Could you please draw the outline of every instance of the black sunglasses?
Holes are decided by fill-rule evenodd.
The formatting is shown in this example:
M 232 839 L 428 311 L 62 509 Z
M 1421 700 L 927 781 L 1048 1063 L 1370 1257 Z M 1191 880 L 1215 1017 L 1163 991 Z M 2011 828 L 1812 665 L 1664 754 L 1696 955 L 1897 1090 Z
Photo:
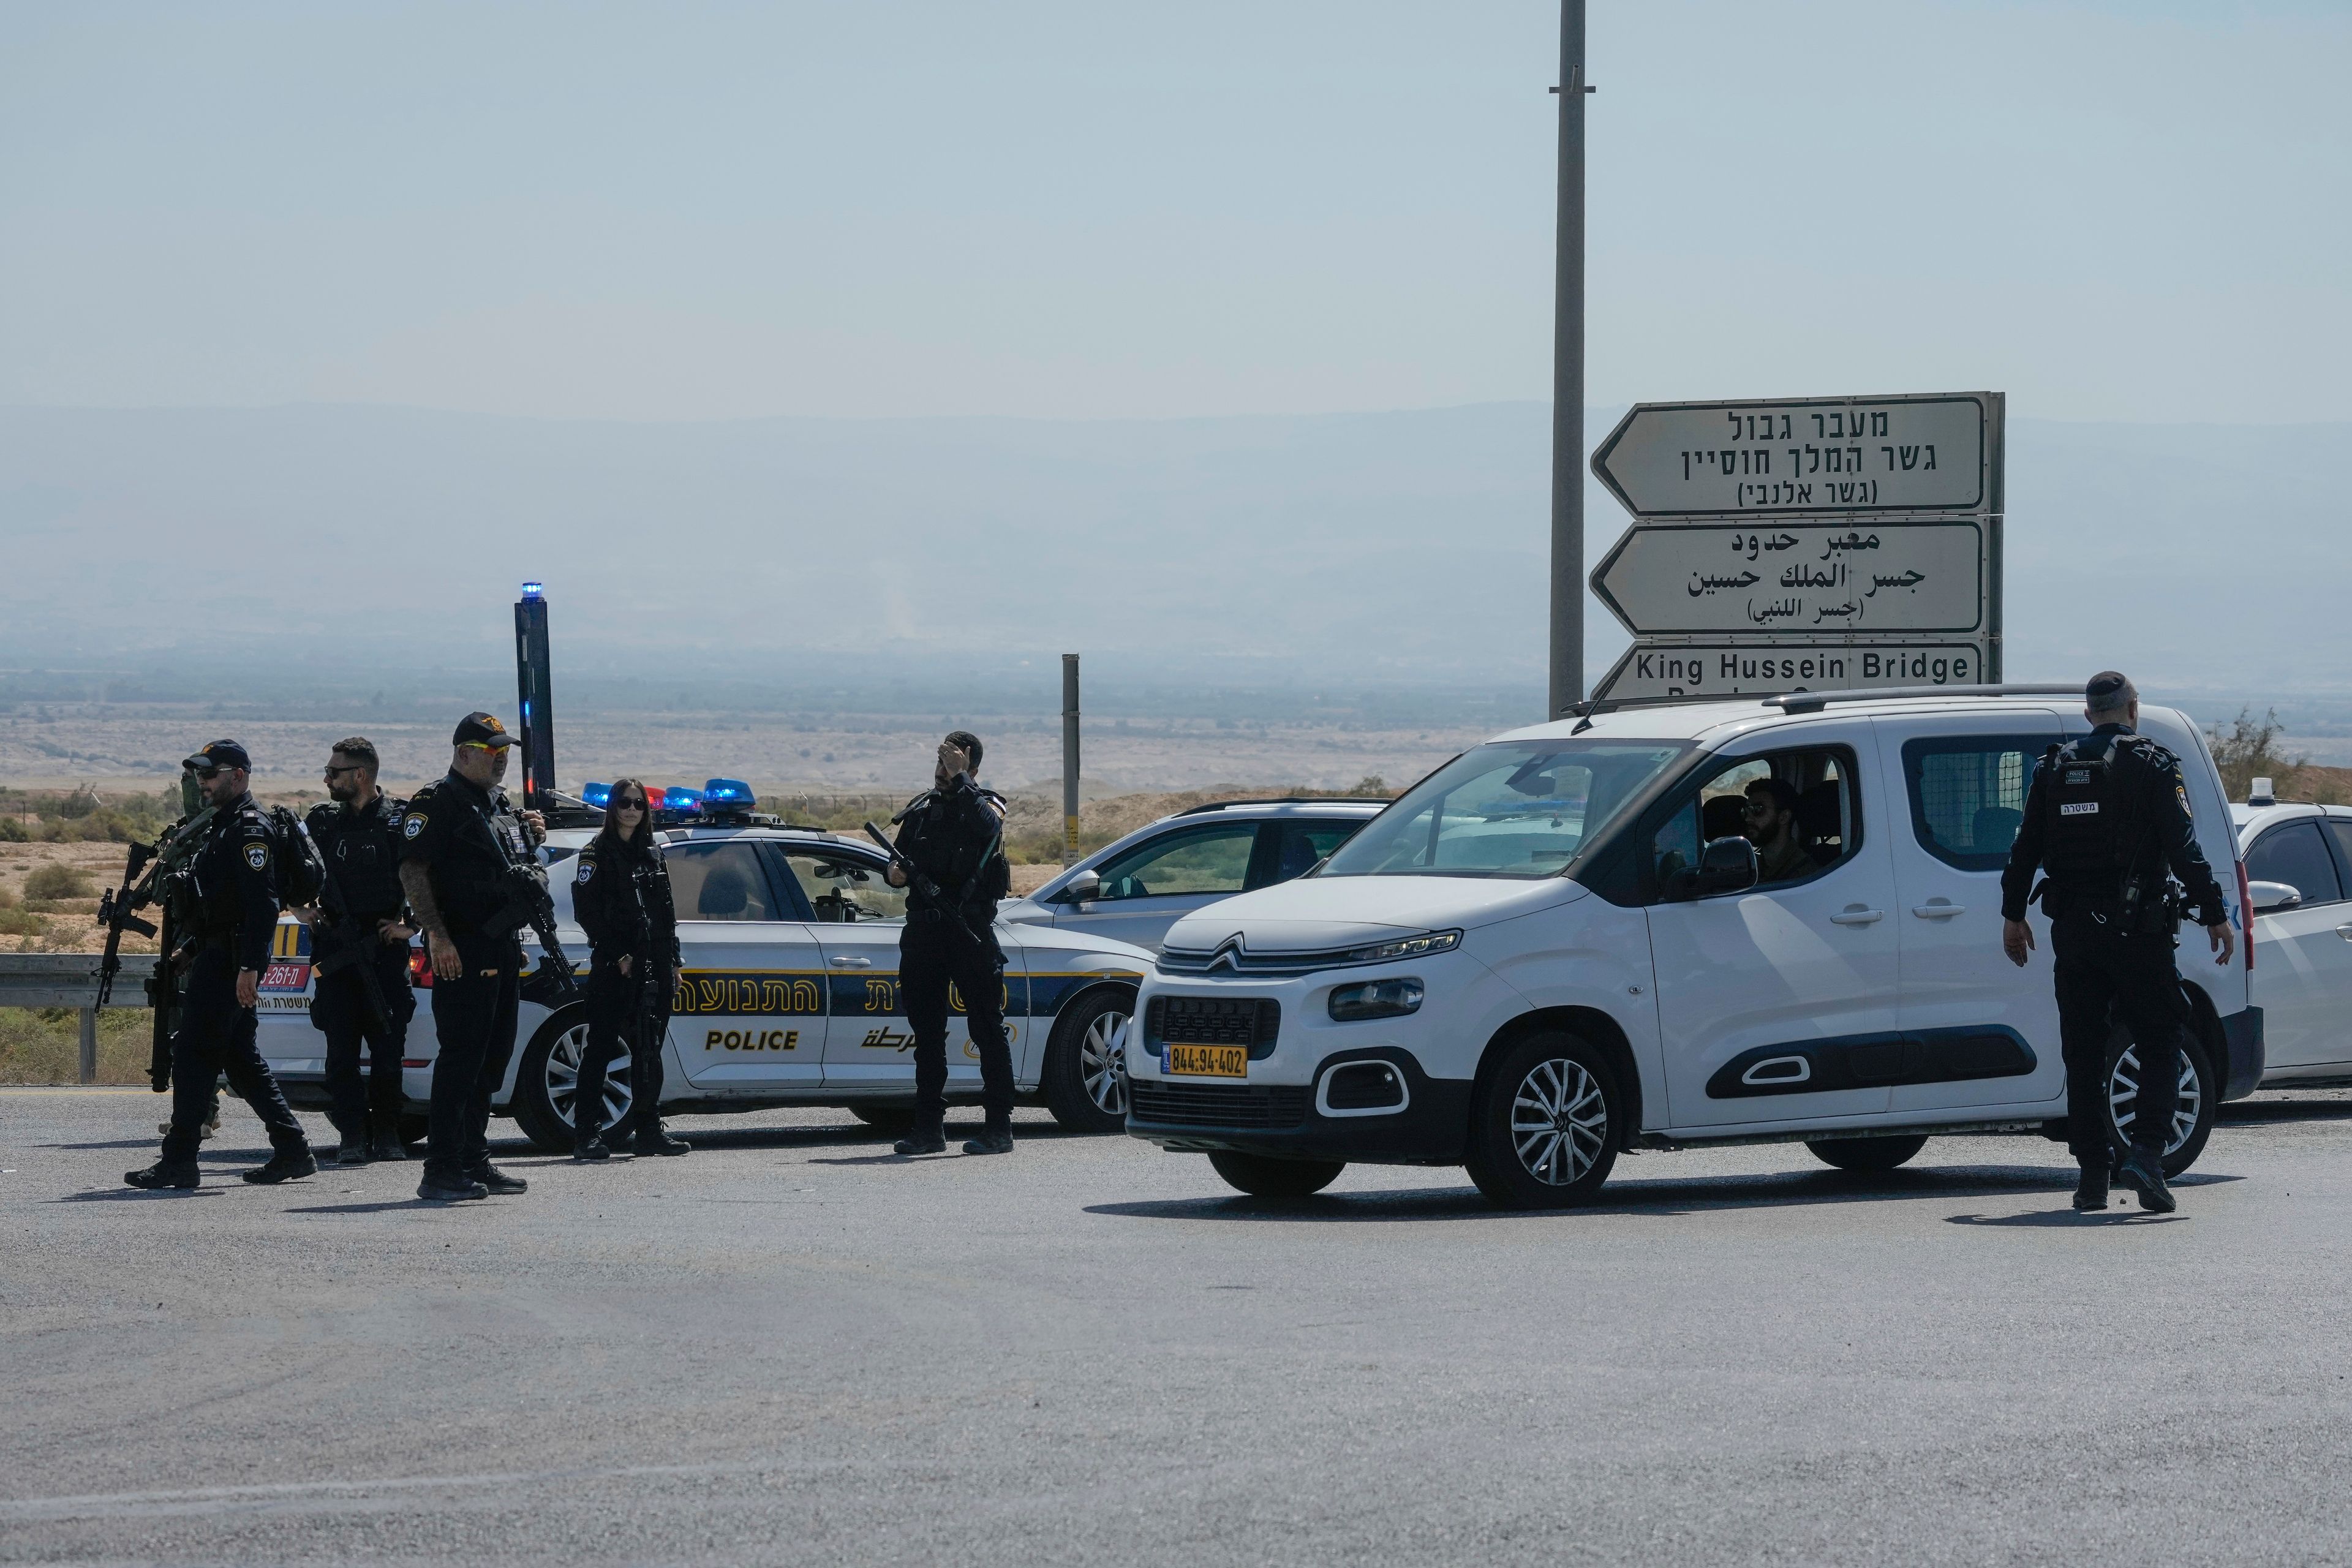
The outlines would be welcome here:
M 217 778 L 222 770 L 217 767 L 205 767 L 194 770 L 194 775 L 199 782 L 210 782 Z
M 327 764 L 324 770 L 326 776 L 332 778 L 345 773 L 364 771 L 364 764 L 337 765 Z

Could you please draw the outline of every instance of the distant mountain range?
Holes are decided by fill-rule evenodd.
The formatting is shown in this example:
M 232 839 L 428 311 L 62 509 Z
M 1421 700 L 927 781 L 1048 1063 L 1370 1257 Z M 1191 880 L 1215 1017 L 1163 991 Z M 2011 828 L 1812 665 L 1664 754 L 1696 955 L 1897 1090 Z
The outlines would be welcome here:
M 1128 421 L 770 419 L 680 425 L 547 421 L 352 405 L 235 410 L 0 408 L 0 664 L 25 668 L 175 670 L 192 691 L 233 690 L 258 668 L 282 690 L 313 680 L 404 689 L 444 670 L 497 668 L 510 658 L 510 603 L 524 578 L 545 581 L 559 636 L 559 668 L 572 678 L 816 695 L 878 682 L 909 694 L 992 682 L 1005 669 L 1044 681 L 1053 655 L 1083 649 L 1095 677 L 1134 686 L 1512 691 L 1539 709 L 1546 631 L 1549 408 L 1524 402 L 1371 415 Z M 2007 612 L 2011 677 L 2064 677 L 2118 664 L 2155 689 L 2352 713 L 2345 559 L 2352 426 L 2151 426 L 2013 420 L 2010 429 Z M 1589 550 L 1597 560 L 1626 521 L 1613 500 L 1588 486 Z M 1625 640 L 1594 604 L 1588 661 L 1597 677 Z M 1597 441 L 1621 411 L 1591 409 L 1587 435 Z

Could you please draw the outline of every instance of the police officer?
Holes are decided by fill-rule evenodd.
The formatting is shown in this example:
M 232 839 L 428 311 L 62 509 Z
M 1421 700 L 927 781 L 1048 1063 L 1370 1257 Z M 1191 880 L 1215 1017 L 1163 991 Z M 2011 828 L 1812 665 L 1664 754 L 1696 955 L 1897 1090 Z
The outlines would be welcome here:
M 241 1173 L 246 1182 L 267 1185 L 309 1175 L 317 1171 L 316 1158 L 257 1044 L 258 984 L 270 956 L 279 911 L 276 860 L 286 848 L 249 794 L 250 759 L 235 741 L 216 741 L 184 761 L 216 813 L 188 868 L 186 943 L 161 962 L 187 967 L 187 993 L 171 1045 L 173 1115 L 155 1165 L 126 1173 L 127 1184 L 142 1189 L 195 1188 L 201 1180 L 195 1160 L 202 1126 L 214 1105 L 215 1079 L 220 1074 L 264 1122 L 274 1153 L 267 1163 Z
M 937 752 L 934 788 L 912 801 L 897 817 L 896 846 L 914 873 L 894 863 L 886 876 L 892 886 L 910 888 L 906 925 L 901 934 L 900 985 L 914 1045 L 917 1105 L 914 1128 L 894 1149 L 904 1156 L 944 1152 L 945 1038 L 951 984 L 964 1004 L 969 1037 L 980 1055 L 985 1122 L 982 1135 L 962 1144 L 966 1154 L 1010 1153 L 1013 1078 L 1002 1014 L 1003 957 L 992 931 L 998 901 L 1010 890 L 1010 870 L 1002 851 L 1004 799 L 974 783 L 983 750 L 978 738 L 960 730 L 948 734 Z
M 403 1100 L 401 1074 L 407 1025 L 415 1008 L 407 969 L 409 927 L 398 868 L 404 804 L 377 787 L 378 752 L 366 738 L 355 736 L 335 743 L 323 772 L 330 799 L 311 808 L 305 826 L 325 861 L 329 882 L 320 908 L 310 911 L 316 984 L 310 1019 L 326 1037 L 325 1076 L 340 1144 L 334 1160 L 341 1166 L 407 1158 L 397 1133 Z M 360 1063 L 363 1041 L 373 1059 L 363 1079 Z
M 2035 944 L 2025 915 L 2037 867 L 2049 872 L 2039 897 L 2052 923 L 2055 989 L 2068 1088 L 2068 1142 L 2082 1172 L 2073 1206 L 2085 1211 L 2107 1207 L 2111 1168 L 2137 1191 L 2143 1209 L 2168 1213 L 2177 1206 L 2161 1169 L 2177 1106 L 2180 1033 L 2191 1021 L 2174 959 L 2177 915 L 2167 877 L 2177 878 L 2221 965 L 2231 962 L 2235 941 L 2221 890 L 2197 842 L 2177 757 L 2137 733 L 2138 693 L 2124 674 L 2110 670 L 2091 678 L 2084 696 L 2091 735 L 2052 749 L 2036 768 L 2001 887 L 2006 956 L 2021 967 Z M 2108 1137 L 2107 1046 L 2112 1011 L 2129 1026 L 2141 1068 L 2127 1154 L 2115 1166 Z
M 430 1090 L 427 1150 L 418 1197 L 432 1203 L 524 1193 L 528 1183 L 490 1164 L 487 1131 L 491 1099 L 501 1083 L 514 1044 L 522 955 L 517 931 L 528 919 L 520 883 L 538 871 L 533 849 L 546 836 L 541 814 L 513 812 L 500 785 L 516 737 L 488 713 L 476 711 L 457 725 L 450 772 L 413 796 L 402 824 L 401 882 L 418 923 L 425 931 L 435 980 L 431 1003 L 439 1047 Z
M 679 960 L 673 894 L 660 843 L 651 823 L 647 792 L 642 781 L 622 778 L 613 784 L 602 830 L 578 855 L 573 881 L 573 910 L 592 945 L 591 973 L 585 988 L 589 1029 L 574 1100 L 574 1155 L 579 1161 L 604 1161 L 613 1151 L 603 1135 L 604 1093 L 608 1065 L 625 1051 L 632 1066 L 632 1111 L 613 1129 L 614 1145 L 635 1126 L 633 1152 L 640 1155 L 681 1155 L 691 1146 L 665 1133 L 659 1118 L 664 1021 Z

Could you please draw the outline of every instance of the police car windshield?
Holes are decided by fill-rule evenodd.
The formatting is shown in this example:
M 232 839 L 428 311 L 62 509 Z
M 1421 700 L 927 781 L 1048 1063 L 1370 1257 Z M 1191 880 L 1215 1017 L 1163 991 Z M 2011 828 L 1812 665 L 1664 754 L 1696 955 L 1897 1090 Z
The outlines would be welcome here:
M 1540 878 L 1558 874 L 1628 802 L 1691 746 L 1673 742 L 1549 741 L 1496 742 L 1471 750 L 1414 787 L 1333 854 L 1318 874 L 1324 877 L 1418 875 Z

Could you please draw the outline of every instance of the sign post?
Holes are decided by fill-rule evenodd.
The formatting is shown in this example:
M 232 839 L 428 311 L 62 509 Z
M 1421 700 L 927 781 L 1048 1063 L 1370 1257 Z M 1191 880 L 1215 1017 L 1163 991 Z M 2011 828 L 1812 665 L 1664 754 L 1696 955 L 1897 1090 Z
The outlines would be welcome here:
M 1591 470 L 1637 520 L 1591 574 L 1591 590 L 1637 639 L 1593 690 L 1596 700 L 1895 686 L 1992 683 L 2000 679 L 2004 395 L 1982 392 L 1874 397 L 1636 405 L 1593 454 Z

